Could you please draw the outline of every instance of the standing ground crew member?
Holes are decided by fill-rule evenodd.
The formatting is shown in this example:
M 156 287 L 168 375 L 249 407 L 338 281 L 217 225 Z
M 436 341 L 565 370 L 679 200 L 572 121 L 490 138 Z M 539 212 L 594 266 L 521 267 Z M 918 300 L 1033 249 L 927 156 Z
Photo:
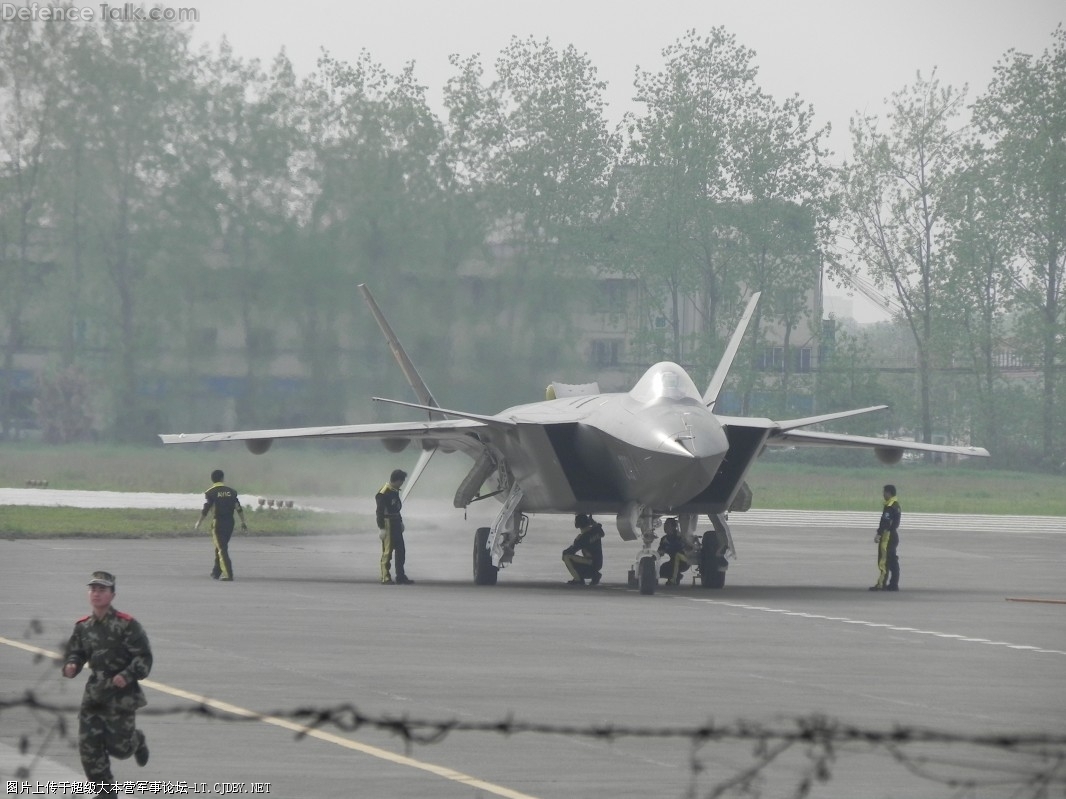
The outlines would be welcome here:
M 205 503 L 200 517 L 194 526 L 197 531 L 213 506 L 214 516 L 211 527 L 215 553 L 211 577 L 217 580 L 230 581 L 234 578 L 232 564 L 228 551 L 228 545 L 234 529 L 234 511 L 240 516 L 243 532 L 247 530 L 243 509 L 239 501 L 237 491 L 223 483 L 224 475 L 222 470 L 216 469 L 211 474 L 212 485 L 205 493 Z
M 686 554 L 686 544 L 680 533 L 678 519 L 669 518 L 664 521 L 664 534 L 659 543 L 658 554 L 668 559 L 660 566 L 659 575 L 666 580 L 666 585 L 679 585 L 682 573 L 690 567 L 690 561 Z
M 898 529 L 901 518 L 901 508 L 896 497 L 896 486 L 888 484 L 883 487 L 884 506 L 875 540 L 878 545 L 878 563 L 879 575 L 876 583 L 869 590 L 899 591 L 900 567 L 898 557 L 898 548 L 899 540 Z
M 106 571 L 95 571 L 88 585 L 91 614 L 77 621 L 68 643 L 62 675 L 73 679 L 87 664 L 92 673 L 86 683 L 79 715 L 79 752 L 86 777 L 99 796 L 115 794 L 115 780 L 110 767 L 110 756 L 125 760 L 133 755 L 139 767 L 146 765 L 150 756 L 144 733 L 135 727 L 135 711 L 145 705 L 146 700 L 139 681 L 148 677 L 154 660 L 144 628 L 131 615 L 113 609 L 115 577 Z
M 590 516 L 585 514 L 576 514 L 574 526 L 580 530 L 571 546 L 563 550 L 562 559 L 573 578 L 567 584 L 572 585 L 585 585 L 585 579 L 590 579 L 590 585 L 595 586 L 600 582 L 603 559 L 602 551 L 603 527 Z
M 406 553 L 403 535 L 405 529 L 401 515 L 402 503 L 399 492 L 408 474 L 399 468 L 391 473 L 389 481 L 375 494 L 376 508 L 376 520 L 382 542 L 381 569 L 381 584 L 394 584 L 390 572 L 390 562 L 395 558 L 396 579 L 395 584 L 415 584 L 405 573 L 405 565 Z

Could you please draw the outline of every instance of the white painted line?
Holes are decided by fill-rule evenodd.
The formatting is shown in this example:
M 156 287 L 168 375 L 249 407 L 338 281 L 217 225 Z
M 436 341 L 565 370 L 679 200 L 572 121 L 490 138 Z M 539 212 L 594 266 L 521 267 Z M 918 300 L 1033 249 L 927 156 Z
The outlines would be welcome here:
M 687 601 L 718 605 L 753 611 L 778 614 L 786 616 L 821 621 L 835 622 L 889 630 L 895 632 L 936 637 L 942 639 L 1000 647 L 1014 650 L 1056 655 L 1066 656 L 1066 651 L 972 637 L 955 634 L 855 619 L 817 614 L 720 600 L 683 597 L 677 597 Z
M 154 680 L 147 679 L 140 681 L 142 686 L 222 712 L 272 725 L 399 765 L 424 771 L 447 780 L 465 785 L 505 799 L 537 799 L 530 795 L 474 777 L 458 771 L 395 753 L 341 736 L 275 716 L 264 715 L 248 709 L 202 695 L 198 695 Z M 0 636 L 0 643 L 57 661 L 61 659 L 59 653 Z

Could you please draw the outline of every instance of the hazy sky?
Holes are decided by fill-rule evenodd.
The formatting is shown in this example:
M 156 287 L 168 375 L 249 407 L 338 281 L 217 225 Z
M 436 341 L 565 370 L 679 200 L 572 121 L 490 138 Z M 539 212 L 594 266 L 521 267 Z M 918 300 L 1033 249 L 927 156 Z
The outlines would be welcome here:
M 362 49 L 394 73 L 410 60 L 434 103 L 452 70 L 448 54 L 479 55 L 488 69 L 513 35 L 549 39 L 557 49 L 572 44 L 587 55 L 608 87 L 608 114 L 616 122 L 625 110 L 642 110 L 630 103 L 635 68 L 659 72 L 662 50 L 693 28 L 701 33 L 722 25 L 744 46 L 754 50 L 760 86 L 779 100 L 795 94 L 813 105 L 818 121 L 834 126 L 830 145 L 840 159 L 849 155 L 848 121 L 857 112 L 881 115 L 885 98 L 913 82 L 918 71 L 927 76 L 935 68 L 942 83 L 969 87 L 968 100 L 981 94 L 991 79 L 994 66 L 1011 47 L 1037 56 L 1050 46 L 1052 33 L 1066 18 L 1062 0 L 785 0 L 651 0 L 645 3 L 598 0 L 382 0 L 369 2 L 199 0 L 200 21 L 192 26 L 197 43 L 217 44 L 225 34 L 238 55 L 269 60 L 283 48 L 301 75 L 311 72 L 322 47 L 340 59 L 354 61 Z M 164 5 L 188 8 L 190 0 L 162 0 Z

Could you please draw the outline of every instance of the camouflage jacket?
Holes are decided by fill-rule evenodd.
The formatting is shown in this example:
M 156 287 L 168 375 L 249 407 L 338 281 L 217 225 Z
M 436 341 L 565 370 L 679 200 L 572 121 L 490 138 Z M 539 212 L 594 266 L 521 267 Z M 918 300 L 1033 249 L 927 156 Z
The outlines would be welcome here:
M 87 665 L 91 672 L 84 691 L 83 705 L 109 706 L 123 710 L 135 710 L 146 705 L 146 700 L 139 681 L 147 677 L 152 667 L 153 657 L 147 636 L 141 624 L 131 616 L 111 608 L 102 620 L 90 615 L 78 620 L 67 645 L 65 664 L 74 664 L 78 672 Z M 112 678 L 119 674 L 125 678 L 127 685 L 120 689 L 113 685 Z

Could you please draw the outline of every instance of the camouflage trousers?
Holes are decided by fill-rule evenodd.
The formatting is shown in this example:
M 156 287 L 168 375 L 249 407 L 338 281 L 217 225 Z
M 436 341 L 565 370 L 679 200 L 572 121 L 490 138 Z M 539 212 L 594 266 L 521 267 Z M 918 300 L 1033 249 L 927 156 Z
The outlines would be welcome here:
M 144 740 L 143 733 L 135 728 L 135 711 L 99 705 L 82 705 L 79 715 L 79 752 L 84 772 L 88 781 L 107 784 L 115 782 L 110 765 L 110 756 L 125 759 L 131 757 Z

